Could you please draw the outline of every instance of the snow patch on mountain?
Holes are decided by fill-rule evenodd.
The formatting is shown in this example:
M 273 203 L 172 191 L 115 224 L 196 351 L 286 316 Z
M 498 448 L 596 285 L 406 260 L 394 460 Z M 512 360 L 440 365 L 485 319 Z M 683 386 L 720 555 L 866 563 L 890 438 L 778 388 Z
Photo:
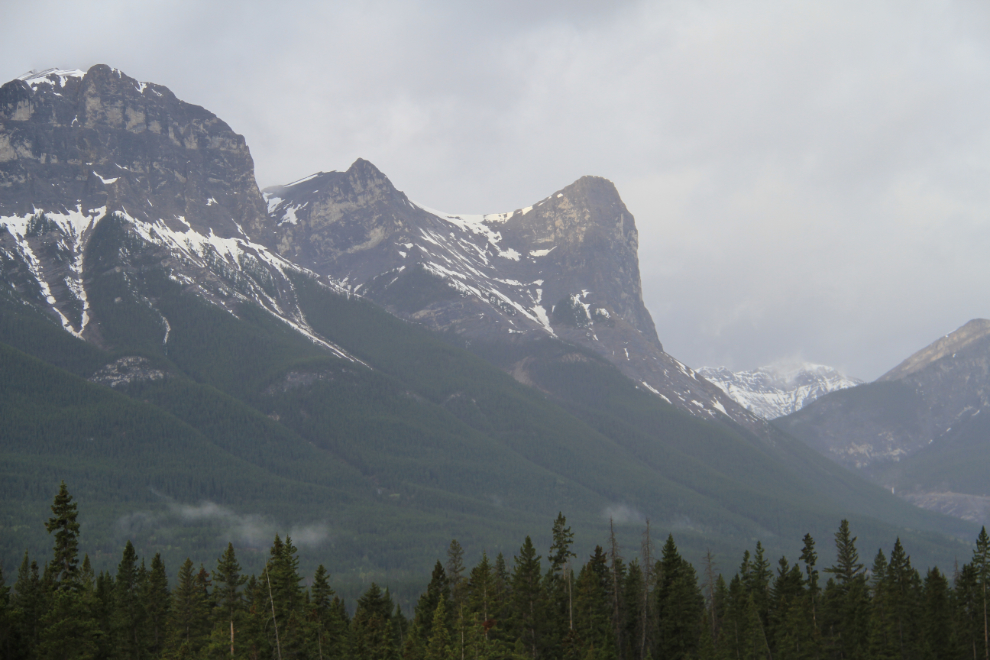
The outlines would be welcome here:
M 702 367 L 697 373 L 720 388 L 733 399 L 748 410 L 767 420 L 787 415 L 797 411 L 821 396 L 830 392 L 860 385 L 862 381 L 849 378 L 831 367 L 810 363 L 780 363 L 748 371 L 733 372 L 725 367 Z

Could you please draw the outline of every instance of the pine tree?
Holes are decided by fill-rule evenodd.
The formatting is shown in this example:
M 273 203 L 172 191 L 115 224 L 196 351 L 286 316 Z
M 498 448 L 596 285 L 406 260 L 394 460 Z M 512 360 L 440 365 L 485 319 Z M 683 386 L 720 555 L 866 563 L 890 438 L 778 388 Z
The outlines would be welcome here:
M 214 629 L 222 628 L 224 634 L 229 631 L 229 635 L 219 634 L 216 637 L 228 637 L 229 656 L 235 656 L 237 638 L 235 628 L 239 625 L 244 604 L 242 588 L 248 578 L 242 575 L 232 543 L 228 543 L 227 549 L 217 560 L 217 565 L 212 578 L 213 592 L 212 596 L 215 604 L 214 615 Z
M 534 659 L 539 657 L 543 647 L 547 611 L 546 599 L 542 586 L 540 560 L 528 535 L 515 560 L 515 565 L 511 580 L 512 628 L 526 655 Z
M 825 598 L 828 642 L 838 654 L 846 658 L 858 658 L 864 653 L 868 642 L 870 602 L 863 564 L 859 562 L 858 552 L 855 546 L 856 537 L 851 536 L 848 521 L 844 519 L 835 535 L 836 551 L 836 563 L 824 571 L 835 576 L 826 586 Z
M 396 656 L 391 621 L 391 605 L 376 583 L 372 583 L 368 590 L 358 600 L 354 617 L 352 621 L 351 640 L 352 644 L 351 657 L 366 660 L 394 660 Z
M 145 655 L 147 643 L 144 634 L 145 614 L 143 594 L 144 586 L 141 582 L 137 562 L 137 555 L 132 543 L 128 541 L 123 552 L 114 583 L 113 596 L 113 612 L 111 618 L 111 626 L 115 657 L 124 660 L 138 660 Z
M 948 579 L 936 568 L 932 568 L 927 573 L 924 583 L 924 600 L 922 620 L 922 657 L 928 660 L 946 660 L 959 657 L 958 643 L 955 637 L 952 616 L 952 606 Z
M 549 566 L 547 590 L 552 603 L 556 605 L 553 609 L 557 620 L 557 635 L 561 637 L 566 625 L 566 630 L 573 630 L 573 575 L 569 561 L 577 555 L 570 550 L 573 543 L 573 533 L 567 525 L 565 516 L 560 511 L 552 527 L 552 543 L 548 556 Z
M 152 657 L 158 657 L 164 647 L 170 599 L 167 574 L 160 553 L 156 553 L 152 560 L 151 569 L 146 582 L 144 598 L 147 616 L 149 650 Z
M 891 660 L 896 657 L 895 628 L 892 619 L 888 575 L 889 565 L 882 550 L 878 550 L 871 571 L 871 596 L 869 626 L 869 649 L 870 657 L 879 660 Z
M 79 528 L 77 506 L 72 500 L 72 496 L 68 493 L 66 485 L 63 480 L 51 508 L 53 515 L 45 525 L 47 531 L 54 534 L 53 557 L 51 561 L 52 571 L 59 589 L 73 588 L 78 579 L 78 538 Z
M 46 597 L 39 573 L 37 562 L 30 559 L 26 551 L 18 570 L 18 576 L 11 594 L 11 604 L 14 633 L 17 645 L 23 657 L 32 657 L 40 638 L 42 617 L 47 608 Z
M 310 589 L 309 609 L 311 613 L 309 619 L 315 622 L 318 657 L 322 660 L 324 656 L 324 645 L 330 625 L 331 609 L 334 590 L 330 587 L 326 569 L 321 563 L 314 574 L 313 583 Z
M 166 658 L 184 658 L 196 656 L 208 642 L 210 627 L 210 612 L 208 595 L 203 577 L 205 570 L 197 572 L 191 559 L 187 558 L 178 572 L 177 583 L 172 595 L 169 614 L 169 623 L 166 641 Z
M 820 590 L 818 582 L 819 574 L 816 568 L 817 558 L 817 554 L 815 550 L 815 542 L 810 533 L 807 533 L 803 540 L 804 545 L 799 559 L 805 564 L 805 574 L 812 619 L 816 635 L 819 633 L 818 628 L 817 613 Z
M 695 570 L 691 565 L 680 557 L 671 534 L 662 551 L 657 592 L 657 610 L 659 618 L 658 637 L 658 657 L 678 660 L 696 655 L 701 635 L 704 615 L 704 600 L 698 588 Z
M 455 656 L 463 660 L 465 653 L 465 640 L 468 624 L 465 615 L 465 609 L 467 597 L 467 581 L 464 577 L 463 549 L 454 538 L 450 544 L 447 552 L 448 560 L 446 570 L 449 582 L 452 600 L 452 607 L 451 618 L 454 623 L 453 627 L 456 632 L 455 644 L 457 648 Z
M 921 601 L 921 582 L 919 574 L 911 565 L 910 558 L 906 553 L 898 537 L 891 552 L 886 581 L 896 655 L 902 658 L 917 657 L 920 653 L 920 637 L 921 623 L 920 619 Z
M 567 648 L 573 651 L 573 657 L 584 658 L 592 651 L 596 651 L 595 656 L 602 659 L 615 657 L 614 631 L 611 622 L 612 603 L 608 596 L 609 573 L 607 557 L 600 546 L 596 546 L 595 550 L 587 562 L 581 569 L 575 584 L 575 634 L 567 639 Z
M 408 638 L 402 653 L 407 660 L 418 660 L 424 657 L 429 639 L 437 606 L 442 600 L 445 604 L 444 611 L 447 618 L 446 624 L 449 629 L 452 625 L 449 614 L 448 604 L 450 600 L 450 583 L 445 570 L 441 563 L 437 561 L 432 572 L 431 579 L 425 592 L 420 596 L 414 610 L 413 630 Z
M 425 660 L 453 660 L 454 654 L 451 647 L 450 632 L 447 625 L 446 603 L 442 600 L 440 600 L 434 615 L 425 656 Z

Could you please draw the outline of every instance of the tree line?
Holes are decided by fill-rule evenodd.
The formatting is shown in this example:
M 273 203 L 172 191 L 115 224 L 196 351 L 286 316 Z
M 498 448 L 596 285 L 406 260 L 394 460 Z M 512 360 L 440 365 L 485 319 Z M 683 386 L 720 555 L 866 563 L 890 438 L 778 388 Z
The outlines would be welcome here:
M 0 657 L 11 660 L 56 659 L 157 659 L 482 660 L 521 659 L 541 660 L 904 659 L 987 659 L 990 655 L 987 599 L 990 582 L 990 538 L 984 528 L 977 538 L 971 562 L 955 569 L 951 579 L 934 567 L 921 576 L 898 539 L 888 555 L 879 550 L 869 571 L 861 561 L 846 520 L 835 533 L 836 561 L 819 571 L 814 538 L 806 534 L 798 563 L 782 557 L 773 568 L 760 543 L 745 554 L 737 572 L 727 582 L 708 553 L 699 572 L 679 554 L 671 535 L 656 555 L 647 524 L 638 558 L 625 560 L 613 534 L 582 563 L 572 550 L 573 535 L 562 513 L 554 520 L 551 545 L 544 560 L 528 536 L 510 564 L 501 553 L 491 560 L 486 554 L 470 569 L 463 564 L 464 551 L 455 539 L 450 544 L 445 562 L 437 561 L 429 583 L 409 617 L 395 605 L 388 591 L 373 582 L 350 610 L 331 587 L 327 570 L 320 565 L 305 588 L 292 539 L 276 535 L 261 575 L 243 574 L 231 543 L 211 571 L 186 559 L 171 586 L 164 563 L 157 553 L 147 566 L 128 541 L 115 574 L 93 571 L 87 554 L 80 560 L 76 504 L 62 482 L 45 526 L 53 540 L 52 559 L 40 566 L 26 554 L 11 588 L 0 573 Z

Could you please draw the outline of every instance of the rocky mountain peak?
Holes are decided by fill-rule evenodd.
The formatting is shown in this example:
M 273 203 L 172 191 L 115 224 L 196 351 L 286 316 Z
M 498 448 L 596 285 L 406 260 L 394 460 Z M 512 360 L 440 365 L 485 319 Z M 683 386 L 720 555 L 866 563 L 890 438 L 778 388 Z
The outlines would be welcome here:
M 191 226 L 229 237 L 240 235 L 239 227 L 261 233 L 267 217 L 254 177 L 253 161 L 244 139 L 206 109 L 180 101 L 164 86 L 140 82 L 102 63 L 82 72 L 55 69 L 23 76 L 0 87 L 0 186 L 5 190 L 0 202 L 0 216 L 19 216 L 39 210 L 63 213 L 72 209 L 118 211 L 145 222 L 160 222 L 177 232 Z
M 879 378 L 877 382 L 895 381 L 915 373 L 944 358 L 962 351 L 990 334 L 990 320 L 980 319 L 973 319 L 955 331 L 940 338 L 928 346 L 912 355 L 897 366 Z

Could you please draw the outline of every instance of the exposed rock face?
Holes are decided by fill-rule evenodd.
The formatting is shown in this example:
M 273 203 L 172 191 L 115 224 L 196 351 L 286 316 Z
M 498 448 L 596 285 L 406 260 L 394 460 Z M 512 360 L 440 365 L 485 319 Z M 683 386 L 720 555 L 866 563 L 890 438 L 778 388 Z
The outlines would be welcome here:
M 258 235 L 267 216 L 254 178 L 253 162 L 244 139 L 207 110 L 178 100 L 166 87 L 139 82 L 103 64 L 86 71 L 52 71 L 23 77 L 0 88 L 0 216 L 22 216 L 39 210 L 63 213 L 79 208 L 83 213 L 103 207 L 148 222 L 161 221 L 174 231 L 186 229 L 180 217 L 199 229 L 213 229 L 219 236 L 238 236 L 237 224 Z
M 0 278 L 19 296 L 51 314 L 69 332 L 103 346 L 114 347 L 114 342 L 104 335 L 87 291 L 96 277 L 118 278 L 122 304 L 133 302 L 157 315 L 163 345 L 168 341 L 169 321 L 157 307 L 156 294 L 137 285 L 148 272 L 159 271 L 181 287 L 237 314 L 238 303 L 250 299 L 301 332 L 309 332 L 284 272 L 299 269 L 256 242 L 271 230 L 263 200 L 254 178 L 253 161 L 243 138 L 206 109 L 180 101 L 164 86 L 139 82 L 102 64 L 86 72 L 53 70 L 25 76 L 0 87 Z
M 797 413 L 777 421 L 781 427 L 842 464 L 858 468 L 877 468 L 884 463 L 903 460 L 925 447 L 945 440 L 956 426 L 977 414 L 990 403 L 990 321 L 974 320 L 913 355 L 874 383 L 823 397 Z
M 704 367 L 699 369 L 698 373 L 718 386 L 746 409 L 763 418 L 769 420 L 793 413 L 827 393 L 861 384 L 862 381 L 848 378 L 833 368 L 823 365 L 805 363 L 794 365 L 773 365 L 759 368 L 753 371 L 733 372 L 723 367 L 716 368 Z
M 763 422 L 734 403 L 730 397 L 664 352 L 642 297 L 638 263 L 638 235 L 635 222 L 612 183 L 596 176 L 583 178 L 527 208 L 505 213 L 474 216 L 443 213 L 415 204 L 370 163 L 359 159 L 345 172 L 319 173 L 288 185 L 269 188 L 263 191 L 276 233 L 269 245 L 284 257 L 331 278 L 385 306 L 394 313 L 437 330 L 480 340 L 519 342 L 551 335 L 591 349 L 615 363 L 627 376 L 664 399 L 695 414 L 712 417 L 725 415 L 754 429 Z M 525 364 L 518 364 L 510 371 L 525 382 Z

